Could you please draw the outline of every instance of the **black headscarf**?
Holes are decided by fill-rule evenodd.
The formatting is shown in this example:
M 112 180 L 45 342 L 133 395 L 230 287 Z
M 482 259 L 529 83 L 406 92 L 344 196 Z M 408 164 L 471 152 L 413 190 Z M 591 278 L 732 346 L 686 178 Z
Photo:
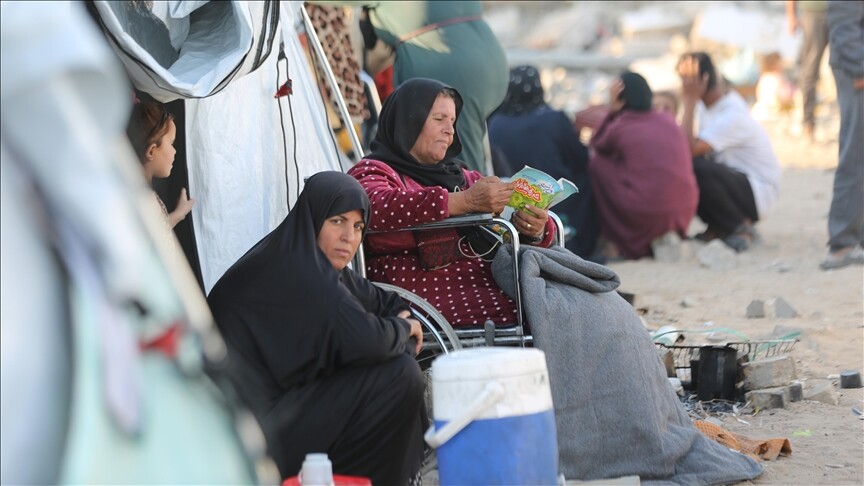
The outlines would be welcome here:
M 305 331 L 307 341 L 304 346 L 314 346 L 315 323 L 326 322 L 336 303 L 349 298 L 350 291 L 341 283 L 341 275 L 352 270 L 346 268 L 338 273 L 317 244 L 318 233 L 328 217 L 359 209 L 367 222 L 370 215 L 369 199 L 361 185 L 354 178 L 339 172 L 321 172 L 310 177 L 292 209 L 282 223 L 250 249 L 221 277 L 207 297 L 220 328 L 229 340 L 238 331 L 224 326 L 247 326 L 253 334 L 259 337 L 258 342 L 266 342 L 281 331 L 273 330 L 278 327 L 294 326 L 297 340 L 303 341 Z M 293 359 L 301 359 L 299 350 L 292 359 L 290 349 L 299 343 L 273 342 L 272 346 L 280 346 L 286 362 Z M 261 351 L 264 356 L 278 354 Z M 273 369 L 291 367 L 273 365 Z M 306 332 L 298 323 L 309 327 Z
M 336 281 L 337 274 L 327 257 L 317 246 L 317 237 L 326 219 L 331 216 L 359 209 L 367 223 L 370 215 L 370 202 L 363 188 L 354 178 L 339 172 L 320 172 L 309 178 L 295 204 L 282 223 L 253 247 L 224 274 L 213 290 L 220 284 L 237 283 L 235 291 L 242 292 L 251 287 L 255 287 L 256 299 L 266 298 L 262 293 L 273 292 L 276 301 L 282 301 L 292 294 L 293 287 L 311 285 L 313 280 Z M 308 281 L 300 282 L 296 275 L 309 276 Z
M 646 80 L 640 75 L 636 73 L 627 71 L 623 73 L 620 77 L 624 85 L 624 89 L 621 94 L 621 98 L 624 102 L 624 110 L 642 111 L 640 112 L 650 111 L 652 106 L 652 92 Z
M 544 91 L 538 70 L 535 67 L 527 65 L 521 65 L 511 69 L 510 72 L 508 91 L 504 101 L 498 109 L 500 113 L 511 115 L 517 115 L 529 112 L 540 106 L 545 105 L 544 96 Z
M 406 175 L 426 186 L 442 186 L 452 193 L 455 187 L 463 188 L 466 182 L 461 169 L 462 163 L 455 157 L 462 152 L 462 144 L 455 130 L 453 141 L 447 151 L 443 160 L 434 165 L 422 165 L 410 153 L 438 96 L 444 89 L 449 88 L 456 94 L 455 107 L 457 121 L 463 105 L 462 99 L 456 90 L 439 81 L 423 78 L 413 78 L 403 83 L 387 97 L 380 112 L 378 130 L 370 145 L 371 152 L 367 158 L 385 162 L 400 174 Z

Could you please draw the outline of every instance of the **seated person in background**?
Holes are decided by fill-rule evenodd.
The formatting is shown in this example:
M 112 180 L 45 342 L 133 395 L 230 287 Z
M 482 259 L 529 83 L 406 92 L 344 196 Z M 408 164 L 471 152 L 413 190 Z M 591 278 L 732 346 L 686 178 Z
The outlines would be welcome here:
M 412 353 L 418 352 L 422 341 L 421 326 L 410 315 L 408 307 L 396 294 L 379 289 L 346 267 L 359 247 L 370 213 L 368 197 L 356 180 L 340 172 L 324 172 L 311 176 L 286 219 L 235 263 L 215 285 L 207 299 L 230 352 L 227 373 L 263 428 L 270 453 L 284 478 L 298 473 L 306 453 L 327 452 L 336 474 L 368 476 L 374 484 L 406 484 L 418 474 L 424 448 L 422 435 L 426 427 L 423 377 Z
M 166 178 L 170 176 L 176 151 L 173 145 L 176 135 L 176 127 L 171 114 L 167 112 L 161 104 L 147 101 L 139 101 L 134 104 L 127 128 L 127 135 L 142 165 L 147 183 L 152 184 L 153 177 Z M 153 192 L 168 227 L 173 228 L 188 215 L 194 203 L 194 199 L 187 197 L 186 190 L 182 189 L 175 209 L 169 214 L 163 201 Z
M 368 155 L 347 172 L 362 183 L 371 200 L 372 210 L 369 226 L 377 232 L 409 227 L 470 213 L 500 213 L 510 198 L 514 186 L 495 177 L 483 177 L 479 172 L 463 169 L 456 156 L 462 151 L 456 125 L 463 100 L 455 89 L 432 79 L 416 78 L 401 84 L 384 103 L 380 115 L 379 128 Z M 515 322 L 516 304 L 500 290 L 492 278 L 490 262 L 474 252 L 456 230 L 396 232 L 371 236 L 365 246 L 369 280 L 394 284 L 418 294 L 439 310 L 452 325 L 480 325 L 490 319 L 497 324 Z M 553 241 L 555 228 L 546 211 L 529 206 L 513 214 L 511 220 L 518 231 L 522 242 L 533 245 L 550 246 Z
M 683 102 L 682 127 L 690 145 L 694 169 L 700 192 L 697 214 L 707 225 L 707 229 L 696 237 L 704 241 L 720 238 L 729 246 L 739 252 L 747 250 L 759 237 L 753 225 L 772 209 L 779 194 L 780 168 L 766 131 L 750 114 L 747 104 L 739 94 L 722 83 L 709 56 L 702 52 L 683 54 L 677 66 L 677 71 L 682 80 L 682 94 Z M 698 133 L 695 127 L 698 117 Z
M 679 100 L 677 95 L 671 91 L 661 91 L 653 93 L 652 99 L 652 109 L 657 112 L 670 114 L 674 119 L 677 119 L 679 108 Z
M 586 257 L 592 254 L 598 235 L 598 227 L 587 168 L 588 162 L 588 150 L 580 141 L 572 123 L 563 112 L 552 108 L 544 102 L 544 92 L 538 70 L 532 66 L 519 66 L 511 69 L 507 96 L 502 104 L 490 118 L 488 124 L 490 145 L 502 151 L 511 165 L 512 173 L 496 175 L 511 175 L 527 165 L 543 171 L 557 179 L 563 177 L 573 182 L 580 189 L 578 194 L 564 200 L 553 208 L 566 227 L 573 231 L 566 240 L 566 247 L 575 254 Z
M 652 93 L 645 79 L 637 73 L 625 72 L 610 88 L 610 113 L 592 137 L 593 155 L 589 166 L 602 234 L 610 247 L 603 254 L 610 257 L 620 256 L 635 259 L 652 255 L 651 242 L 668 232 L 674 232 L 683 238 L 695 213 L 698 200 L 698 190 L 692 167 L 688 142 L 680 128 L 670 116 L 651 110 Z
M 781 115 L 789 114 L 794 106 L 794 88 L 792 84 L 783 72 L 783 63 L 780 54 L 776 52 L 772 52 L 761 57 L 760 62 L 760 76 L 756 86 L 756 101 L 751 111 L 754 118 L 764 121 L 775 120 Z

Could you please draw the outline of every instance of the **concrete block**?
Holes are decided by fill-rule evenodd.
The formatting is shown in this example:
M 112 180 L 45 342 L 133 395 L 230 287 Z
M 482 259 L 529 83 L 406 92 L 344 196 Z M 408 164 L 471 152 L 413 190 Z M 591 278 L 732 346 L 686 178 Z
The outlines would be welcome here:
M 700 265 L 715 270 L 729 270 L 734 269 L 737 265 L 737 255 L 735 251 L 730 248 L 719 239 L 715 239 L 707 244 L 698 251 L 697 255 Z
M 803 383 L 799 381 L 795 381 L 787 385 L 787 389 L 790 402 L 797 402 L 803 399 Z
M 748 306 L 746 312 L 746 318 L 764 318 L 766 314 L 765 313 L 765 302 L 761 300 L 753 300 Z
M 683 256 L 683 250 L 681 238 L 676 232 L 667 232 L 662 236 L 652 241 L 651 246 L 654 258 L 656 262 L 672 263 L 680 261 Z
M 782 355 L 754 361 L 743 365 L 744 383 L 745 390 L 756 390 L 768 388 L 784 386 L 797 379 L 794 361 L 790 355 Z
M 838 398 L 833 383 L 828 380 L 808 380 L 805 384 L 803 391 L 803 396 L 804 400 L 817 401 L 823 403 L 834 405 L 838 405 Z
M 785 300 L 781 297 L 777 297 L 773 303 L 773 311 L 774 317 L 779 318 L 794 318 L 799 316 L 799 313 Z
M 749 402 L 755 407 L 764 409 L 779 408 L 784 408 L 789 401 L 788 391 L 786 387 L 774 387 L 752 391 L 745 393 L 745 400 Z

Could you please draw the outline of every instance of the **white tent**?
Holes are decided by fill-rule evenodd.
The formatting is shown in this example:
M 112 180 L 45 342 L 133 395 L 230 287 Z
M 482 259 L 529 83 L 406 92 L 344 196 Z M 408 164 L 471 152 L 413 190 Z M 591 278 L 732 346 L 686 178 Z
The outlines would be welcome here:
M 250 247 L 282 221 L 296 198 L 306 177 L 323 170 L 346 170 L 331 138 L 321 96 L 297 34 L 302 2 L 218 2 L 184 1 L 153 2 L 152 18 L 128 15 L 117 2 L 96 1 L 97 7 L 113 48 L 128 69 L 136 87 L 163 101 L 185 98 L 186 126 L 185 134 L 190 196 L 196 199 L 192 214 L 204 288 L 208 293 L 220 276 Z M 276 90 L 290 77 L 294 92 L 290 97 L 274 98 Z M 280 59 L 280 44 L 284 46 L 284 59 Z

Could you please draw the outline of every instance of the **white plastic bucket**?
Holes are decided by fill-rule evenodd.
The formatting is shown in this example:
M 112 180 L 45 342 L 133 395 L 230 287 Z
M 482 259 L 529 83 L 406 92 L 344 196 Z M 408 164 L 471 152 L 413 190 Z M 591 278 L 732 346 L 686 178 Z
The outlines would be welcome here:
M 437 450 L 440 485 L 556 485 L 558 480 L 558 451 L 553 407 L 544 352 L 538 349 L 489 347 L 460 350 L 438 358 L 432 364 L 432 383 L 434 424 L 426 434 L 426 441 Z

